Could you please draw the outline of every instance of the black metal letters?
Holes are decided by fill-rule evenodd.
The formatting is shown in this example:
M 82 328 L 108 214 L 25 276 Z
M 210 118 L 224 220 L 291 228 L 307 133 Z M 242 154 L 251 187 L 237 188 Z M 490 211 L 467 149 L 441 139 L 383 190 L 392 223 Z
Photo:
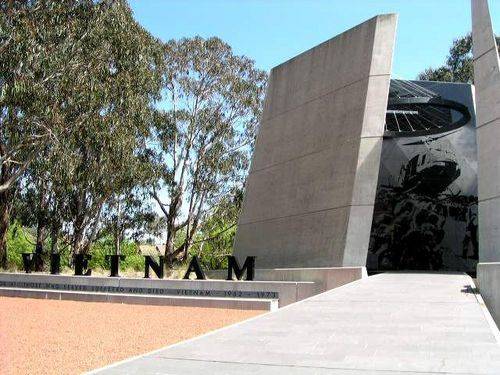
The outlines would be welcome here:
M 149 273 L 150 267 L 156 275 L 160 279 L 164 277 L 164 256 L 159 256 L 159 263 L 158 263 L 150 256 L 144 256 L 145 264 L 144 268 L 145 272 L 145 274 L 144 278 L 149 278 Z
M 195 272 L 197 280 L 198 279 L 202 279 L 202 280 L 206 279 L 205 275 L 200 265 L 196 256 L 193 256 L 190 262 L 187 270 L 183 278 L 184 279 L 189 279 L 191 272 Z
M 22 253 L 23 265 L 26 274 L 27 273 L 31 273 L 32 269 L 34 265 L 34 259 L 36 255 L 35 253 Z
M 228 262 L 228 269 L 227 280 L 232 280 L 233 278 L 232 272 L 234 271 L 237 280 L 241 280 L 241 279 L 246 269 L 246 280 L 250 281 L 254 279 L 255 256 L 248 256 L 245 260 L 243 267 L 241 269 L 235 256 L 227 256 Z
M 56 275 L 60 273 L 60 254 L 56 253 L 51 253 L 50 256 L 50 273 L 52 274 L 56 274 Z
M 125 259 L 125 255 L 106 255 L 106 259 L 111 261 L 110 262 L 110 277 L 119 277 L 119 267 L 120 261 Z
M 85 254 L 75 254 L 74 257 L 75 275 L 82 276 L 90 276 L 92 270 L 88 267 L 88 263 L 91 258 L 91 255 Z
M 227 256 L 228 261 L 227 276 L 227 280 L 233 280 L 233 272 L 237 280 L 242 280 L 245 273 L 248 281 L 254 280 L 255 274 L 255 256 L 248 256 L 245 260 L 242 268 L 235 256 Z M 158 262 L 153 258 L 155 257 L 144 255 L 144 278 L 150 278 L 150 268 L 154 273 L 159 279 L 164 279 L 165 265 L 165 256 L 158 256 Z M 93 256 L 87 254 L 74 254 L 73 259 L 75 276 L 90 276 L 93 270 L 89 268 L 89 262 Z M 43 259 L 41 254 L 36 253 L 22 253 L 24 271 L 27 273 L 34 271 L 43 270 Z M 196 279 L 205 281 L 206 277 L 197 257 L 193 256 L 185 273 L 182 279 L 189 279 L 192 273 L 195 273 Z M 110 261 L 110 277 L 120 277 L 119 272 L 120 262 L 126 258 L 125 255 L 106 255 L 105 259 Z M 61 268 L 61 255 L 58 253 L 50 253 L 50 273 L 54 275 L 60 274 Z

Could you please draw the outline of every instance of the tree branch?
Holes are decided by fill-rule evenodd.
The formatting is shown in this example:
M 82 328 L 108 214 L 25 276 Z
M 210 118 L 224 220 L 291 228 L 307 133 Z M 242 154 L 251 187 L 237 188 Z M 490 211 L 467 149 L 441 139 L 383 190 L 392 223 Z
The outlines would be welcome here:
M 229 226 L 212 236 L 205 238 L 204 239 L 192 242 L 191 245 L 212 240 L 217 238 L 218 237 L 222 234 L 233 228 L 237 225 L 237 223 L 233 223 L 233 224 Z
M 9 179 L 1 184 L 0 187 L 0 193 L 2 193 L 6 191 L 11 188 L 12 184 L 23 174 L 31 162 L 34 158 L 35 157 L 31 157 L 28 161 L 23 164 L 15 173 L 11 175 Z
M 160 208 L 167 219 L 168 221 L 169 216 L 170 216 L 168 211 L 167 211 L 165 207 L 169 205 L 163 203 L 160 199 L 155 189 L 152 190 L 154 191 L 149 194 L 156 200 L 160 207 Z

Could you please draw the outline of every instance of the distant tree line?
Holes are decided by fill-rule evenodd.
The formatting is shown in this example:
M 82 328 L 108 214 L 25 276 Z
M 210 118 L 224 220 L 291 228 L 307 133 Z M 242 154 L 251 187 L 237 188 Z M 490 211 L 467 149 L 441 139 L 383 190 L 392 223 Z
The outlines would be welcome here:
M 112 239 L 114 252 L 120 254 L 123 241 L 132 239 L 161 238 L 166 244 L 163 250 L 169 267 L 186 259 L 191 250 L 215 263 L 229 252 L 242 197 L 242 189 L 248 168 L 267 78 L 265 72 L 256 69 L 252 60 L 234 54 L 230 46 L 217 38 L 204 39 L 199 37 L 163 42 L 153 37 L 134 20 L 131 9 L 125 0 L 24 0 L 0 2 L 0 267 L 7 267 L 9 227 L 15 222 L 34 230 L 34 248 L 41 253 L 56 253 L 68 247 L 71 254 L 91 253 L 93 244 L 105 237 Z
M 449 54 L 444 65 L 437 68 L 428 68 L 418 75 L 417 79 L 421 80 L 438 81 L 451 82 L 474 83 L 473 68 L 472 43 L 472 36 L 470 33 L 453 41 L 452 46 L 449 51 Z M 500 37 L 496 36 L 496 40 L 499 54 L 500 54 Z

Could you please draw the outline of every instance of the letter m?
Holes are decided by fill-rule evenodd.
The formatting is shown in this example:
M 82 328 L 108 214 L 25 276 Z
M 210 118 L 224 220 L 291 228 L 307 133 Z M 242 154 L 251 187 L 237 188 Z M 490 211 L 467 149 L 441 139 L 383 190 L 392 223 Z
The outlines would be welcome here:
M 237 280 L 241 280 L 244 273 L 246 270 L 246 280 L 253 280 L 255 271 L 254 272 L 255 266 L 255 256 L 251 256 L 247 257 L 244 263 L 243 267 L 240 268 L 239 264 L 235 256 L 227 256 L 228 262 L 228 269 L 227 280 L 233 280 L 233 269 Z

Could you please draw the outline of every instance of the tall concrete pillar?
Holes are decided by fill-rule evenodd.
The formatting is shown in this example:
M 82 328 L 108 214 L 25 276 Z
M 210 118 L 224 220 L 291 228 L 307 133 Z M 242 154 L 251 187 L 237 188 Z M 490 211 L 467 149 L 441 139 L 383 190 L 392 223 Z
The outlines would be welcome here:
M 478 160 L 478 200 L 479 258 L 479 262 L 495 262 L 500 261 L 500 67 L 497 47 L 489 12 L 487 0 L 472 0 L 472 10 L 474 71 L 477 125 Z
M 366 264 L 384 128 L 397 19 L 397 15 L 390 14 L 375 17 L 315 47 L 272 69 L 262 118 L 251 168 L 247 183 L 244 203 L 235 241 L 235 255 L 242 258 L 251 255 L 257 256 L 256 264 L 257 268 L 295 267 L 362 266 Z

